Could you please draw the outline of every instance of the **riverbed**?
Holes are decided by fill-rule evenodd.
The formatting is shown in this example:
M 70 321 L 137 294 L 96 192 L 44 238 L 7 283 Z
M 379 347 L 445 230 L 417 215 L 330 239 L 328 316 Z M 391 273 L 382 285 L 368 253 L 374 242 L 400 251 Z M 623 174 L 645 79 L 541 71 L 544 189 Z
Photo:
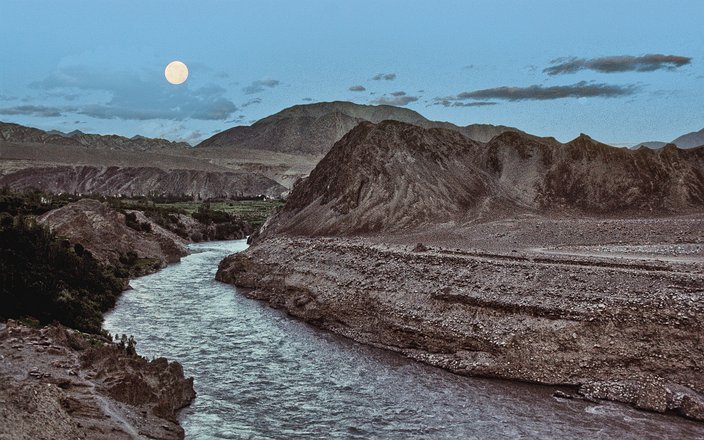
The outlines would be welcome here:
M 106 316 L 105 327 L 111 333 L 135 335 L 138 353 L 149 358 L 163 356 L 183 363 L 186 375 L 194 377 L 197 396 L 192 405 L 181 412 L 181 423 L 188 439 L 394 438 L 483 439 L 525 438 L 664 439 L 704 438 L 704 425 L 673 416 L 649 413 L 611 402 L 597 404 L 551 397 L 556 388 L 495 380 L 464 377 L 406 359 L 398 355 L 364 346 L 319 330 L 238 293 L 235 287 L 213 280 L 219 262 L 226 255 L 246 249 L 245 240 L 192 244 L 190 256 L 156 273 L 131 281 L 133 289 L 124 293 L 111 313 Z

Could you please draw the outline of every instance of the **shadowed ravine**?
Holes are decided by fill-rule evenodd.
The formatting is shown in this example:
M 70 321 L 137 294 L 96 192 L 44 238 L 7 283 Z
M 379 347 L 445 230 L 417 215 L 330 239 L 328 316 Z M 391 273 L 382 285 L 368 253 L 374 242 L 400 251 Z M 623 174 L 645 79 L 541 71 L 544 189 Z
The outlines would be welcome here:
M 105 327 L 109 332 L 132 334 L 138 340 L 138 352 L 146 357 L 163 356 L 182 362 L 187 376 L 193 375 L 198 396 L 191 406 L 182 412 L 181 419 L 187 438 L 491 438 L 700 438 L 704 436 L 704 426 L 680 418 L 640 411 L 612 403 L 597 404 L 551 398 L 554 388 L 459 376 L 323 332 L 274 310 L 265 304 L 242 297 L 232 286 L 214 281 L 217 265 L 223 257 L 246 247 L 244 240 L 191 245 L 193 254 L 159 272 L 131 281 L 134 289 L 124 293 L 113 311 L 106 318 Z

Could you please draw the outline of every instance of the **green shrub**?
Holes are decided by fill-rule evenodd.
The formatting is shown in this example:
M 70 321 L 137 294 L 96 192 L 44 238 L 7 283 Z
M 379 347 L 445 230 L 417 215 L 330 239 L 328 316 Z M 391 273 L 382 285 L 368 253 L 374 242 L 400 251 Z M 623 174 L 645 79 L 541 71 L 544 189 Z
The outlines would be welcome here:
M 116 276 L 115 271 L 101 266 L 82 245 L 72 246 L 32 220 L 20 215 L 12 223 L 2 222 L 0 229 L 0 316 L 7 318 L 33 317 L 45 324 L 56 320 L 67 326 L 91 333 L 101 333 L 102 313 L 112 307 L 122 290 L 124 280 Z

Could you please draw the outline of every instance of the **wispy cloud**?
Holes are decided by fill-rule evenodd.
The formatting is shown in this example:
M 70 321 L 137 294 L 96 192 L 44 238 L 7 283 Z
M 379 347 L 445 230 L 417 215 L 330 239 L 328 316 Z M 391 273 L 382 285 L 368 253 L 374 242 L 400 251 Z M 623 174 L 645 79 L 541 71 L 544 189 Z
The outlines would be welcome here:
M 499 100 L 513 101 L 534 100 L 552 100 L 566 98 L 598 97 L 611 98 L 634 95 L 638 90 L 638 85 L 615 85 L 582 81 L 571 85 L 559 86 L 551 86 L 533 85 L 526 87 L 501 87 L 462 92 L 455 96 L 436 98 L 441 104 L 447 100 L 448 106 L 450 102 L 474 100 L 478 101 Z
M 143 73 L 131 71 L 119 71 L 112 69 L 101 69 L 95 66 L 73 65 L 61 68 L 40 81 L 29 84 L 34 89 L 46 90 L 56 95 L 73 96 L 78 91 L 85 95 L 89 92 L 109 97 L 89 104 L 76 104 L 71 107 L 56 108 L 60 112 L 75 113 L 102 119 L 148 120 L 155 119 L 183 120 L 187 119 L 216 120 L 224 120 L 237 110 L 237 106 L 224 96 L 225 89 L 215 84 L 210 84 L 192 90 L 188 85 L 174 86 L 166 83 L 160 73 L 154 72 Z
M 354 92 L 361 92 L 366 91 L 366 88 L 364 86 L 360 85 L 354 85 L 348 88 L 350 89 L 347 90 Z
M 262 99 L 260 98 L 255 98 L 251 99 L 240 105 L 243 109 L 252 105 L 260 104 L 262 101 Z
M 372 80 L 378 81 L 381 80 L 391 81 L 396 79 L 397 77 L 396 73 L 380 73 L 372 77 Z
M 385 95 L 371 101 L 369 101 L 373 104 L 384 105 L 401 106 L 405 106 L 412 102 L 418 101 L 419 98 L 414 96 L 409 96 L 404 93 L 403 95 L 395 95 L 389 96 Z
M 62 116 L 64 109 L 57 107 L 52 107 L 37 105 L 21 105 L 10 107 L 0 108 L 0 115 L 21 115 L 43 117 L 57 117 Z
M 242 89 L 245 94 L 254 94 L 263 92 L 267 88 L 274 88 L 280 85 L 280 81 L 272 79 L 266 79 L 264 80 L 260 80 L 254 81 L 249 85 Z
M 691 63 L 692 58 L 676 55 L 648 54 L 641 56 L 629 56 L 625 55 L 594 58 L 589 59 L 572 57 L 566 58 L 562 58 L 551 61 L 552 66 L 546 68 L 542 71 L 550 75 L 554 75 L 574 73 L 581 70 L 590 70 L 605 73 L 612 73 L 632 71 L 641 72 L 649 72 L 659 70 L 672 70 Z
M 447 98 L 435 98 L 432 105 L 440 105 L 446 107 L 475 107 L 492 106 L 497 104 L 496 102 L 488 101 L 468 102 L 464 102 L 453 100 L 457 98 L 451 97 Z

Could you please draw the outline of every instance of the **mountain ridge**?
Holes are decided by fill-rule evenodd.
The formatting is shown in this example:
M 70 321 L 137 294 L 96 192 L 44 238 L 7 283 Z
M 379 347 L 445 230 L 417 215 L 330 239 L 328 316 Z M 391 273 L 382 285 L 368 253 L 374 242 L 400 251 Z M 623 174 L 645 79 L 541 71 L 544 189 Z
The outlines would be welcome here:
M 659 150 L 625 150 L 598 142 L 583 134 L 564 144 L 549 138 L 540 138 L 516 132 L 504 132 L 485 144 L 468 139 L 455 131 L 438 128 L 427 129 L 395 121 L 385 121 L 378 124 L 363 122 L 344 136 L 318 164 L 308 177 L 294 187 L 285 206 L 266 225 L 265 236 L 285 231 L 297 235 L 331 235 L 398 231 L 431 224 L 472 221 L 504 212 L 608 215 L 632 212 L 651 214 L 704 208 L 704 148 L 684 150 L 672 146 Z
M 164 149 L 179 149 L 192 148 L 189 144 L 182 142 L 177 142 L 159 138 L 150 138 L 138 135 L 131 138 L 117 135 L 104 135 L 83 133 L 79 130 L 75 130 L 69 133 L 65 133 L 55 130 L 47 131 L 14 123 L 0 121 L 0 141 L 22 143 L 34 143 L 73 146 L 82 146 L 86 148 L 133 151 L 144 151 Z
M 513 127 L 485 124 L 471 124 L 463 127 L 447 122 L 431 121 L 415 111 L 405 108 L 386 105 L 365 105 L 342 101 L 333 101 L 298 105 L 286 108 L 279 112 L 259 120 L 250 126 L 236 126 L 218 133 L 198 144 L 195 148 L 222 148 L 257 149 L 317 156 L 322 156 L 346 133 L 362 122 L 380 123 L 385 120 L 394 120 L 420 126 L 426 128 L 444 128 L 458 131 L 468 138 L 485 142 L 504 131 L 521 131 Z

